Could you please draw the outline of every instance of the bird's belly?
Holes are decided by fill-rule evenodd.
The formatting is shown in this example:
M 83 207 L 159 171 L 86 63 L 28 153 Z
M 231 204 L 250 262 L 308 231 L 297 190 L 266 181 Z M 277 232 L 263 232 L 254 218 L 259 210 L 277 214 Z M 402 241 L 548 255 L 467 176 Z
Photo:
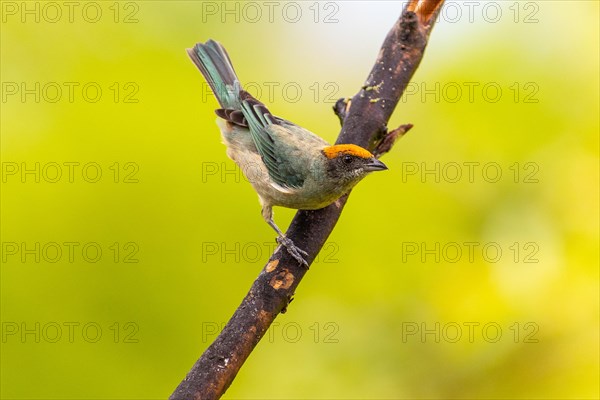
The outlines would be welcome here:
M 247 180 L 265 203 L 275 206 L 297 209 L 313 210 L 322 208 L 332 203 L 336 200 L 343 194 L 335 188 L 328 189 L 316 184 L 306 185 L 301 188 L 281 188 L 274 184 L 269 175 L 268 171 L 261 158 L 258 154 L 251 152 L 247 152 L 231 151 L 230 147 L 227 152 L 229 157 L 235 161 L 242 171 Z
M 261 198 L 263 202 L 272 206 L 278 206 L 295 209 L 313 210 L 322 208 L 332 203 L 344 194 L 339 187 L 326 188 L 322 185 L 312 181 L 306 182 L 302 188 L 294 189 L 281 188 L 274 184 L 261 158 L 247 133 L 237 129 L 222 130 L 222 138 L 227 147 L 227 154 L 240 168 L 246 179 L 250 183 Z
M 274 206 L 278 206 L 295 209 L 313 210 L 325 207 L 337 200 L 344 193 L 333 188 L 329 189 L 322 187 L 303 187 L 298 189 L 294 189 L 290 192 L 282 192 L 271 186 L 262 190 L 266 193 L 266 200 Z M 265 199 L 265 194 L 261 194 L 261 198 Z
M 337 200 L 342 195 L 335 193 L 320 193 L 317 195 L 309 194 L 300 192 L 296 194 L 279 199 L 273 205 L 296 209 L 313 210 L 325 207 Z

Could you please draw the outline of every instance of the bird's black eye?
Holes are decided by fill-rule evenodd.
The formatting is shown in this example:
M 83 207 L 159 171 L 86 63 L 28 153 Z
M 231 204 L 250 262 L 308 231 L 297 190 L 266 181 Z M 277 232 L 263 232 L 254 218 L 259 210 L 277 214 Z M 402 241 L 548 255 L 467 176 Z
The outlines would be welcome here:
M 352 156 L 348 155 L 344 155 L 342 159 L 342 161 L 346 164 L 351 164 L 353 160 Z

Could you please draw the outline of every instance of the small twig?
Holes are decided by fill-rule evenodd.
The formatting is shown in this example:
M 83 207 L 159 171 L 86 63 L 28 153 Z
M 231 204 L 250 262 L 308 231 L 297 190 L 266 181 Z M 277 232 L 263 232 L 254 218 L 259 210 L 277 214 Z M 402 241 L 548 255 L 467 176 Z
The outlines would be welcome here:
M 376 138 L 377 141 L 373 153 L 374 157 L 378 158 L 390 151 L 396 141 L 409 131 L 414 126 L 411 124 L 404 124 L 389 132 L 385 126 L 381 130 L 380 137 Z M 333 106 L 334 113 L 338 116 L 341 125 L 343 128 L 344 121 L 351 103 L 351 99 L 347 98 L 340 98 Z M 363 86 L 363 90 L 368 89 Z
M 378 158 L 390 151 L 393 146 L 397 140 L 405 135 L 413 126 L 412 124 L 404 124 L 395 129 L 391 131 L 386 133 L 379 143 L 377 145 L 373 152 L 373 155 Z
M 333 107 L 334 113 L 338 116 L 340 123 L 341 126 L 343 126 L 344 121 L 347 114 L 348 109 L 350 105 L 351 99 L 347 98 L 339 98 Z
M 366 82 L 358 93 L 350 100 L 336 103 L 334 109 L 343 125 L 337 143 L 354 143 L 381 155 L 388 151 L 396 140 L 409 130 L 410 125 L 404 125 L 388 133 L 387 123 L 399 100 L 420 62 L 436 17 L 444 0 L 412 0 L 403 11 L 400 17 L 388 34 Z M 246 296 L 216 340 L 209 346 L 171 396 L 172 400 L 207 399 L 218 399 L 227 389 L 243 364 L 279 313 L 285 310 L 307 269 L 297 263 L 288 252 L 279 247 L 256 279 Z M 285 234 L 298 246 L 308 252 L 307 261 L 311 264 L 337 223 L 348 197 L 344 195 L 329 207 L 313 211 L 299 210 Z

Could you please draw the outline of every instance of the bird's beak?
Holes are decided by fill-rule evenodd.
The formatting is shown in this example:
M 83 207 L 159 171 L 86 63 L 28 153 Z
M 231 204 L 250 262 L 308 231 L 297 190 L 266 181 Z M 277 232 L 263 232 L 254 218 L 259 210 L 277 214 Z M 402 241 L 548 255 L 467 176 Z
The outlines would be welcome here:
M 365 169 L 366 171 L 371 172 L 376 171 L 387 170 L 388 168 L 385 164 L 377 159 L 373 158 L 366 164 Z

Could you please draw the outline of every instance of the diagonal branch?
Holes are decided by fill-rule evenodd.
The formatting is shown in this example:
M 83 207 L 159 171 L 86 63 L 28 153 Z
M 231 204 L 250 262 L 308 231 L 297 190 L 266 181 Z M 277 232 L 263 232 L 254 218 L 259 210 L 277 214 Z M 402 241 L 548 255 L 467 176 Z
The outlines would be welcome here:
M 336 143 L 353 143 L 369 149 L 379 156 L 390 150 L 395 140 L 403 135 L 413 125 L 404 125 L 388 133 L 387 124 L 400 98 L 421 60 L 436 17 L 444 0 L 410 0 L 401 15 L 388 34 L 365 84 L 353 98 L 338 101 L 333 108 L 342 123 L 342 129 Z M 284 312 L 307 269 L 300 265 L 280 245 L 253 284 L 243 301 L 214 342 L 208 347 L 173 393 L 169 399 L 219 399 L 232 382 L 243 364 L 279 313 Z M 286 234 L 299 247 L 308 252 L 307 261 L 311 264 L 334 228 L 348 198 L 349 193 L 328 207 L 313 211 L 298 210 Z

